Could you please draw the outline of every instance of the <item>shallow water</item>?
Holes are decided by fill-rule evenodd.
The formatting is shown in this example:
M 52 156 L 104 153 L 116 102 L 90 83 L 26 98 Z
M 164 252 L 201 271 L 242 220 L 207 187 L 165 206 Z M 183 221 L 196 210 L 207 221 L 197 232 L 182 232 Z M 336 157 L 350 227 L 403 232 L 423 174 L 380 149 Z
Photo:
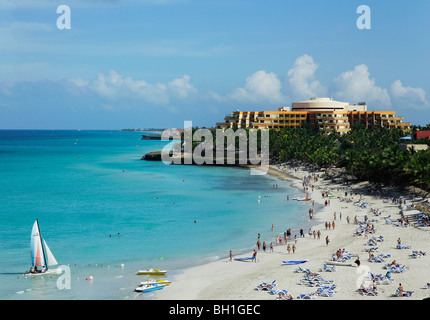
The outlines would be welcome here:
M 227 256 L 229 251 L 242 252 L 255 246 L 258 232 L 268 243 L 288 228 L 296 229 L 308 225 L 307 212 L 309 205 L 286 199 L 286 195 L 302 195 L 301 191 L 290 187 L 290 183 L 276 180 L 268 175 L 252 176 L 247 168 L 167 165 L 163 163 L 139 160 L 145 153 L 162 149 L 166 142 L 140 139 L 142 133 L 113 131 L 20 131 L 0 131 L 0 164 L 2 179 L 0 186 L 0 253 L 0 299 L 134 299 L 133 290 L 143 278 L 136 275 L 137 270 L 151 267 L 175 270 Z M 30 268 L 30 232 L 36 217 L 39 221 L 42 234 L 59 263 L 70 266 L 71 289 L 58 290 L 56 277 L 23 277 L 22 273 Z M 93 281 L 84 280 L 93 275 Z M 272 223 L 276 232 L 271 232 Z M 278 189 L 272 187 L 276 182 Z

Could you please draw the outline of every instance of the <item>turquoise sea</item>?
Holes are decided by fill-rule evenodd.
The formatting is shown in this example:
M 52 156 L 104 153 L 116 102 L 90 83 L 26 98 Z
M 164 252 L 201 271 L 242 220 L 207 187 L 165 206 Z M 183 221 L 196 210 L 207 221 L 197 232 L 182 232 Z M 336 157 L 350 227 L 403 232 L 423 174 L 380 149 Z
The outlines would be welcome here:
M 157 268 L 169 270 L 169 279 L 185 267 L 227 257 L 230 250 L 239 255 L 255 247 L 258 233 L 268 243 L 290 227 L 296 235 L 301 226 L 306 231 L 309 226 L 307 213 L 309 204 L 286 200 L 286 196 L 302 195 L 303 191 L 290 187 L 291 182 L 279 181 L 268 175 L 253 176 L 247 168 L 167 165 L 161 162 L 141 161 L 141 157 L 148 152 L 160 150 L 168 142 L 140 140 L 142 132 L 100 131 L 17 130 L 1 130 L 0 135 L 0 168 L 1 172 L 0 197 L 0 299 L 135 299 L 134 289 L 145 277 L 136 275 L 138 269 Z M 56 277 L 45 276 L 36 278 L 22 276 L 30 268 L 30 236 L 32 225 L 37 217 L 42 234 L 59 263 L 70 267 L 71 288 L 60 290 L 56 284 Z M 278 189 L 273 189 L 273 184 L 278 184 Z M 272 223 L 276 229 L 271 232 Z M 92 275 L 93 281 L 87 280 Z

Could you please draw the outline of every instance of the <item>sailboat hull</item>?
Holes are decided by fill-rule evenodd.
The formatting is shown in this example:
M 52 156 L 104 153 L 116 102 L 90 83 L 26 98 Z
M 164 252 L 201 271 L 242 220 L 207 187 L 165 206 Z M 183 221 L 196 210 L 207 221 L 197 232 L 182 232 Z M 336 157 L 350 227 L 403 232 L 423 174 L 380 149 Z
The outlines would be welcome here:
M 46 275 L 60 275 L 62 273 L 60 268 L 57 268 L 53 269 L 48 269 L 47 271 L 43 272 L 36 272 L 32 273 L 29 271 L 25 272 L 24 275 L 27 276 L 34 276 L 36 277 Z

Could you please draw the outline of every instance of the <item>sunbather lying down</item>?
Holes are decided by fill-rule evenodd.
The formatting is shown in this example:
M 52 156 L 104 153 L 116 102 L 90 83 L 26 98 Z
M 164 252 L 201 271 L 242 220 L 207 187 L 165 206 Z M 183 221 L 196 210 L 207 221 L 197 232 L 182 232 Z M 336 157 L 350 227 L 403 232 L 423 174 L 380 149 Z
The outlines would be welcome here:
M 397 290 L 396 289 L 396 294 L 394 295 L 398 297 L 402 297 L 404 296 L 408 297 L 412 296 L 412 295 L 414 291 L 404 291 L 404 290 L 401 284 L 399 284 L 399 286 Z
M 396 292 L 396 296 L 399 297 L 408 297 L 413 296 L 411 295 L 415 292 L 413 291 L 405 291 L 399 292 L 398 289 Z

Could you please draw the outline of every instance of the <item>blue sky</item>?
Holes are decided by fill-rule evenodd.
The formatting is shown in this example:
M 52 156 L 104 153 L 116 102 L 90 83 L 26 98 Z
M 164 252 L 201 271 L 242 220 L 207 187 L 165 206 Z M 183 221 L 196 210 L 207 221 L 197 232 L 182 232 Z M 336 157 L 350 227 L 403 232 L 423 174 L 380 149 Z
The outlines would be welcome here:
M 316 96 L 329 96 L 336 100 L 353 103 L 367 101 L 369 110 L 395 110 L 409 122 L 422 125 L 430 123 L 430 21 L 430 2 L 426 0 L 405 1 L 367 0 L 300 0 L 135 0 L 113 1 L 0 0 L 0 129 L 109 129 L 159 127 L 183 127 L 183 121 L 193 121 L 193 125 L 210 127 L 223 120 L 225 114 L 235 110 L 271 110 Z M 371 8 L 371 30 L 359 30 L 355 24 L 358 18 L 357 7 L 363 4 Z M 58 5 L 68 5 L 71 10 L 71 29 L 57 29 Z

